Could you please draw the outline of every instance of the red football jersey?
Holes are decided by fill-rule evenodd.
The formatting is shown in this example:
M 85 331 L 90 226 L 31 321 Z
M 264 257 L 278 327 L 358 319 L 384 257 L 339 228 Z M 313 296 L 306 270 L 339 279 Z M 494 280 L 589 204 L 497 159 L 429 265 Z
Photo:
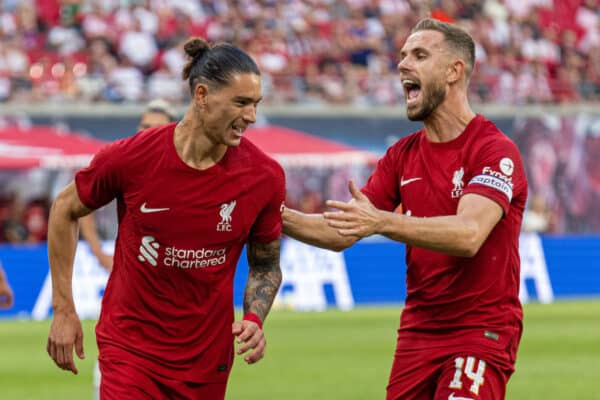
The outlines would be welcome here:
M 285 177 L 281 166 L 244 138 L 238 147 L 230 147 L 217 164 L 205 170 L 192 169 L 182 161 L 174 148 L 174 124 L 143 131 L 132 137 L 115 142 L 98 153 L 89 166 L 77 173 L 75 180 L 80 199 L 88 208 L 95 209 L 117 198 L 119 227 L 114 256 L 114 266 L 105 291 L 100 318 L 96 331 L 100 355 L 142 365 L 160 375 L 190 382 L 226 382 L 233 360 L 233 278 L 238 259 L 245 243 L 249 241 L 267 243 L 281 237 L 281 208 L 285 195 Z
M 431 217 L 455 214 L 460 197 L 471 192 L 491 199 L 502 207 L 504 214 L 476 255 L 471 258 L 456 257 L 407 245 L 406 255 L 407 273 L 406 281 L 407 291 L 406 304 L 401 316 L 400 340 L 419 337 L 420 342 L 411 342 L 411 346 L 449 345 L 453 343 L 475 342 L 506 343 L 510 350 L 513 362 L 522 324 L 522 309 L 518 298 L 520 265 L 518 242 L 522 217 L 527 195 L 527 182 L 520 154 L 515 144 L 491 122 L 478 114 L 468 125 L 462 134 L 450 142 L 440 143 L 429 142 L 423 129 L 402 139 L 392 146 L 378 163 L 376 170 L 362 190 L 378 209 L 393 211 L 401 202 L 403 213 L 415 217 Z M 443 343 L 439 342 L 439 334 L 446 334 L 449 340 Z

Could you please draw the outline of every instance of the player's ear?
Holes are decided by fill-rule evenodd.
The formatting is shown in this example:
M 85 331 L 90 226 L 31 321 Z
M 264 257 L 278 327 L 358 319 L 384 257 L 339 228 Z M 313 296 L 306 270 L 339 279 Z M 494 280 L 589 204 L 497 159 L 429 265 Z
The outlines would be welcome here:
M 446 71 L 447 81 L 448 84 L 453 84 L 460 80 L 465 73 L 465 64 L 461 59 L 456 59 L 449 63 Z
M 206 84 L 201 83 L 196 86 L 196 87 L 194 91 L 194 101 L 198 107 L 202 110 L 204 109 L 207 103 L 208 87 Z

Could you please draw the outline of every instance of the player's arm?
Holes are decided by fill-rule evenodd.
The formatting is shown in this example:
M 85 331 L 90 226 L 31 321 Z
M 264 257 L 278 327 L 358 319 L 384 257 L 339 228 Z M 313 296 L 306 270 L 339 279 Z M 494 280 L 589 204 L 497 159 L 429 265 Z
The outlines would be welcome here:
M 89 214 L 78 219 L 82 237 L 88 244 L 92 252 L 96 257 L 101 266 L 109 272 L 112 270 L 113 262 L 113 257 L 103 251 L 101 242 L 97 232 L 97 229 L 93 214 Z
M 335 229 L 329 226 L 322 214 L 308 214 L 295 210 L 286 207 L 282 215 L 283 221 L 283 233 L 295 239 L 314 246 L 336 251 L 341 251 L 353 245 L 360 237 L 349 235 L 342 235 Z
M 380 210 L 374 207 L 367 197 L 356 188 L 351 181 L 350 191 L 355 201 L 347 203 L 335 201 L 328 201 L 328 205 L 337 209 L 342 212 L 326 212 L 325 216 L 330 226 L 338 230 L 341 235 L 356 235 L 363 237 L 375 234 L 381 234 L 393 240 L 405 243 L 409 245 L 462 257 L 471 257 L 475 255 L 503 214 L 502 206 L 492 200 L 479 194 L 467 194 L 462 196 L 458 204 L 456 215 L 441 216 L 425 218 L 413 217 Z
M 5 272 L 0 264 L 0 309 L 9 308 L 13 305 L 13 293 L 8 281 Z
M 75 309 L 72 293 L 72 281 L 73 263 L 78 237 L 78 219 L 92 212 L 80 201 L 74 182 L 71 182 L 56 198 L 50 210 L 48 229 L 48 255 L 52 280 L 53 300 L 52 304 L 54 313 L 47 344 L 47 351 L 56 364 L 62 369 L 78 373 L 72 354 L 74 345 L 78 356 L 83 359 L 83 334 L 80 322 Z
M 244 295 L 244 319 L 234 323 L 233 332 L 238 338 L 238 343 L 243 343 L 238 350 L 238 354 L 242 354 L 251 349 L 253 350 L 243 358 L 250 364 L 257 362 L 264 356 L 266 341 L 262 329 L 262 325 L 269 311 L 280 286 L 282 278 L 280 266 L 280 239 L 267 243 L 257 243 L 249 242 L 247 246 L 247 255 L 249 267 L 249 272 Z

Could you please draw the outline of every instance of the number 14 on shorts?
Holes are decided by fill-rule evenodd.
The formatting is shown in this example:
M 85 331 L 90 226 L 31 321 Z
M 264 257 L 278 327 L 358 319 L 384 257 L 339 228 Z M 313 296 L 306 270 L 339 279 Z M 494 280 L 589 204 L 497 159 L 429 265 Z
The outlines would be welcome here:
M 471 381 L 471 385 L 469 389 L 474 395 L 478 395 L 480 387 L 484 382 L 484 375 L 486 367 L 486 363 L 482 360 L 478 360 L 474 357 L 466 357 L 466 361 L 464 357 L 458 357 L 454 359 L 456 370 L 453 379 L 449 384 L 449 388 L 460 390 L 463 386 L 463 380 L 462 382 L 463 373 Z

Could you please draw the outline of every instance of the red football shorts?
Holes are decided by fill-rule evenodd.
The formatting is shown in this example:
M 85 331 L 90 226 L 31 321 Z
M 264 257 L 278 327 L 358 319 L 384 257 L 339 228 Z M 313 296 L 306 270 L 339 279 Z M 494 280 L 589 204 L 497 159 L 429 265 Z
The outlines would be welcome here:
M 502 372 L 492 364 L 469 352 L 446 355 L 436 357 L 423 350 L 417 351 L 408 351 L 404 350 L 395 356 L 387 392 L 386 400 L 504 400 L 507 383 L 512 371 Z
M 100 400 L 173 400 L 178 399 L 221 400 L 225 399 L 226 383 L 208 383 L 204 384 L 180 381 L 156 375 L 137 367 L 118 361 L 103 359 L 99 363 L 101 373 L 100 394 Z

